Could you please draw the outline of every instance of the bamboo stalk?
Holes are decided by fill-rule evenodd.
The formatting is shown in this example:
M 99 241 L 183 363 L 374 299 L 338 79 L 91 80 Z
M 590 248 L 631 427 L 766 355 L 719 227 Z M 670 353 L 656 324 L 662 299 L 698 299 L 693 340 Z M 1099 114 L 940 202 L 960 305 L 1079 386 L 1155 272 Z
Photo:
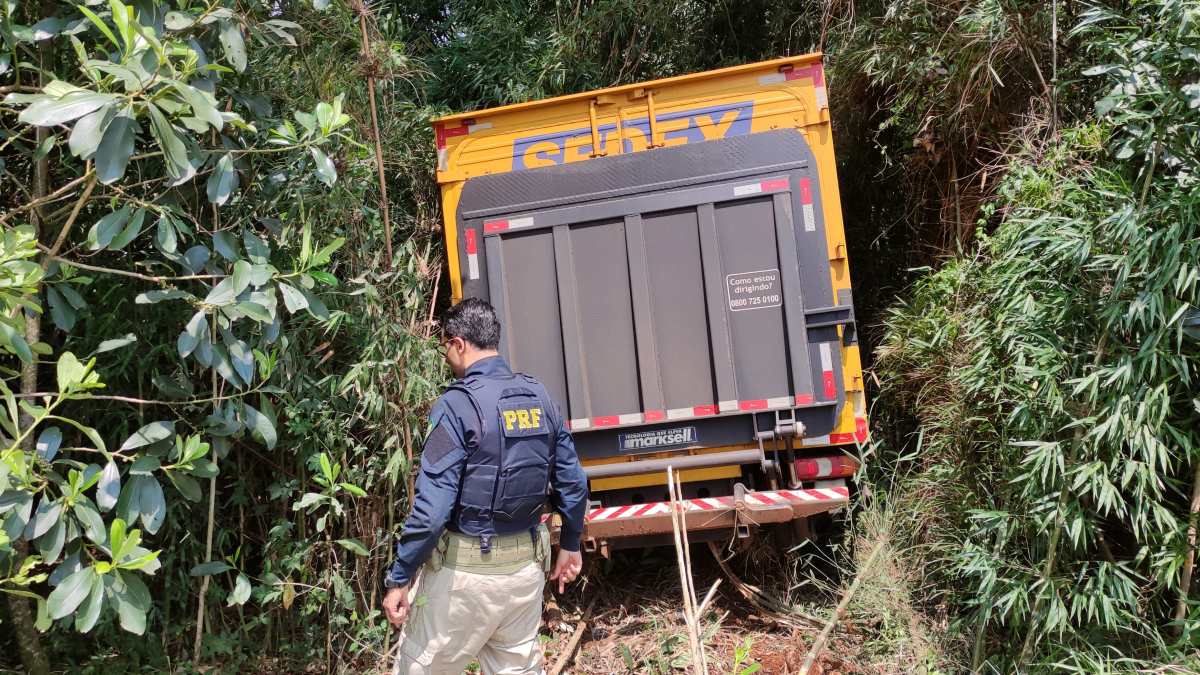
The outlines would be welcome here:
M 379 129 L 375 87 L 375 78 L 373 72 L 367 72 L 367 84 L 371 121 L 371 128 L 374 144 L 374 150 L 380 194 L 380 208 L 384 229 L 386 259 L 384 265 L 385 271 L 390 271 L 393 257 L 392 244 L 392 236 L 383 155 Z M 356 0 L 352 3 L 358 12 L 363 61 L 370 61 L 370 44 L 367 26 L 367 16 L 369 10 L 364 2 Z
M 683 516 L 677 491 L 673 467 L 668 466 L 668 488 L 671 507 L 671 516 L 676 555 L 683 598 L 683 613 L 689 641 L 689 647 L 692 655 L 693 671 L 698 674 L 707 675 L 703 665 L 698 627 L 696 623 L 690 580 L 690 568 L 687 563 L 684 541 L 681 532 L 686 525 Z
M 880 541 L 875 546 L 864 565 L 860 568 L 857 576 L 840 601 L 833 614 L 827 622 L 810 649 L 799 671 L 800 675 L 807 675 L 815 663 L 817 658 L 823 650 L 834 628 L 844 615 L 849 603 L 860 586 L 864 577 L 873 567 L 879 555 L 882 551 L 884 542 Z
M 1179 597 L 1174 619 L 1178 622 L 1186 618 L 1191 581 L 1194 568 L 1197 533 L 1197 519 L 1200 514 L 1200 461 L 1197 461 L 1194 477 L 1191 500 L 1189 522 L 1187 533 L 1187 549 L 1180 582 Z

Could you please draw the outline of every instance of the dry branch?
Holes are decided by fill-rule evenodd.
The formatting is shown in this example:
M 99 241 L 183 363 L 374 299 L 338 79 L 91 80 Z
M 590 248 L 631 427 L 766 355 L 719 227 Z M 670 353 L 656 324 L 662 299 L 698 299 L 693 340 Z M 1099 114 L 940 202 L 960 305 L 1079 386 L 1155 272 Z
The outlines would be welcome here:
M 872 569 L 884 547 L 884 541 L 880 541 L 875 546 L 868 558 L 859 571 L 854 581 L 848 589 L 813 644 L 800 669 L 800 675 L 807 675 L 825 646 L 834 628 L 844 615 L 849 603 L 860 586 L 864 577 Z

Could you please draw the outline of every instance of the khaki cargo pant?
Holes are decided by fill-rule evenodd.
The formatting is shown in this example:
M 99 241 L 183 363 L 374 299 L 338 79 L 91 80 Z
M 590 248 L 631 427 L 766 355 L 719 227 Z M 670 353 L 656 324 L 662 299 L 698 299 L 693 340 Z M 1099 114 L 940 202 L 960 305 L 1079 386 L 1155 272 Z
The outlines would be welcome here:
M 527 534 L 493 539 L 491 554 L 484 556 L 479 552 L 478 540 L 450 534 L 444 537 L 429 563 L 424 567 L 412 601 L 411 615 L 405 625 L 393 675 L 460 675 L 472 660 L 478 659 L 483 675 L 541 675 L 543 656 L 538 637 L 545 580 L 544 562 L 548 559 L 548 535 L 535 546 Z

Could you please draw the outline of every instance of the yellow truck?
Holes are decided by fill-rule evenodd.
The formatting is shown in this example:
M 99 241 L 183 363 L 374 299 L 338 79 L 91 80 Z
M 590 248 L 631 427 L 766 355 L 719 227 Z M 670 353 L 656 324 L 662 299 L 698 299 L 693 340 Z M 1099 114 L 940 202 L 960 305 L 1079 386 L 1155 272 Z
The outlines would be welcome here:
M 593 492 L 583 545 L 591 552 L 668 543 L 671 531 L 666 482 L 667 466 L 681 474 L 685 514 L 692 540 L 749 534 L 753 528 L 774 524 L 806 534 L 811 520 L 847 506 L 856 445 L 866 441 L 868 427 L 822 55 L 811 54 L 454 115 L 434 121 L 452 300 L 486 298 L 496 307 L 504 329 L 500 350 L 513 367 L 544 382 L 568 421 Z

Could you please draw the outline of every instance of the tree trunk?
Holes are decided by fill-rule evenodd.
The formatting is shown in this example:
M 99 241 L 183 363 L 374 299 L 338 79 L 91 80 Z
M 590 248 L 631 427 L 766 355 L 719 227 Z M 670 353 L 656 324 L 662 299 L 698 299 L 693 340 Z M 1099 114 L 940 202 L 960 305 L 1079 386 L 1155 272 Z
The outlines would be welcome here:
M 29 602 L 26 598 L 8 594 L 9 610 L 23 666 L 29 675 L 50 675 L 49 661 L 42 647 Z M 34 165 L 33 198 L 38 199 L 48 194 L 49 172 L 49 157 L 43 157 Z M 22 364 L 21 375 L 21 392 L 27 395 L 38 391 L 37 355 L 30 363 Z M 26 340 L 31 346 L 40 340 L 40 315 L 33 312 L 25 312 Z M 39 59 L 44 73 L 49 64 L 51 40 L 44 40 L 39 46 Z M 18 538 L 13 546 L 18 567 L 28 553 L 28 541 Z M 43 226 L 40 216 L 41 210 L 36 208 L 31 214 L 40 242 Z M 49 128 L 38 127 L 36 137 L 39 147 L 49 136 Z M 33 452 L 34 435 L 30 433 L 23 444 L 25 452 Z M 22 425 L 33 424 L 28 415 L 22 412 Z M 43 0 L 41 15 L 48 15 L 47 2 Z

